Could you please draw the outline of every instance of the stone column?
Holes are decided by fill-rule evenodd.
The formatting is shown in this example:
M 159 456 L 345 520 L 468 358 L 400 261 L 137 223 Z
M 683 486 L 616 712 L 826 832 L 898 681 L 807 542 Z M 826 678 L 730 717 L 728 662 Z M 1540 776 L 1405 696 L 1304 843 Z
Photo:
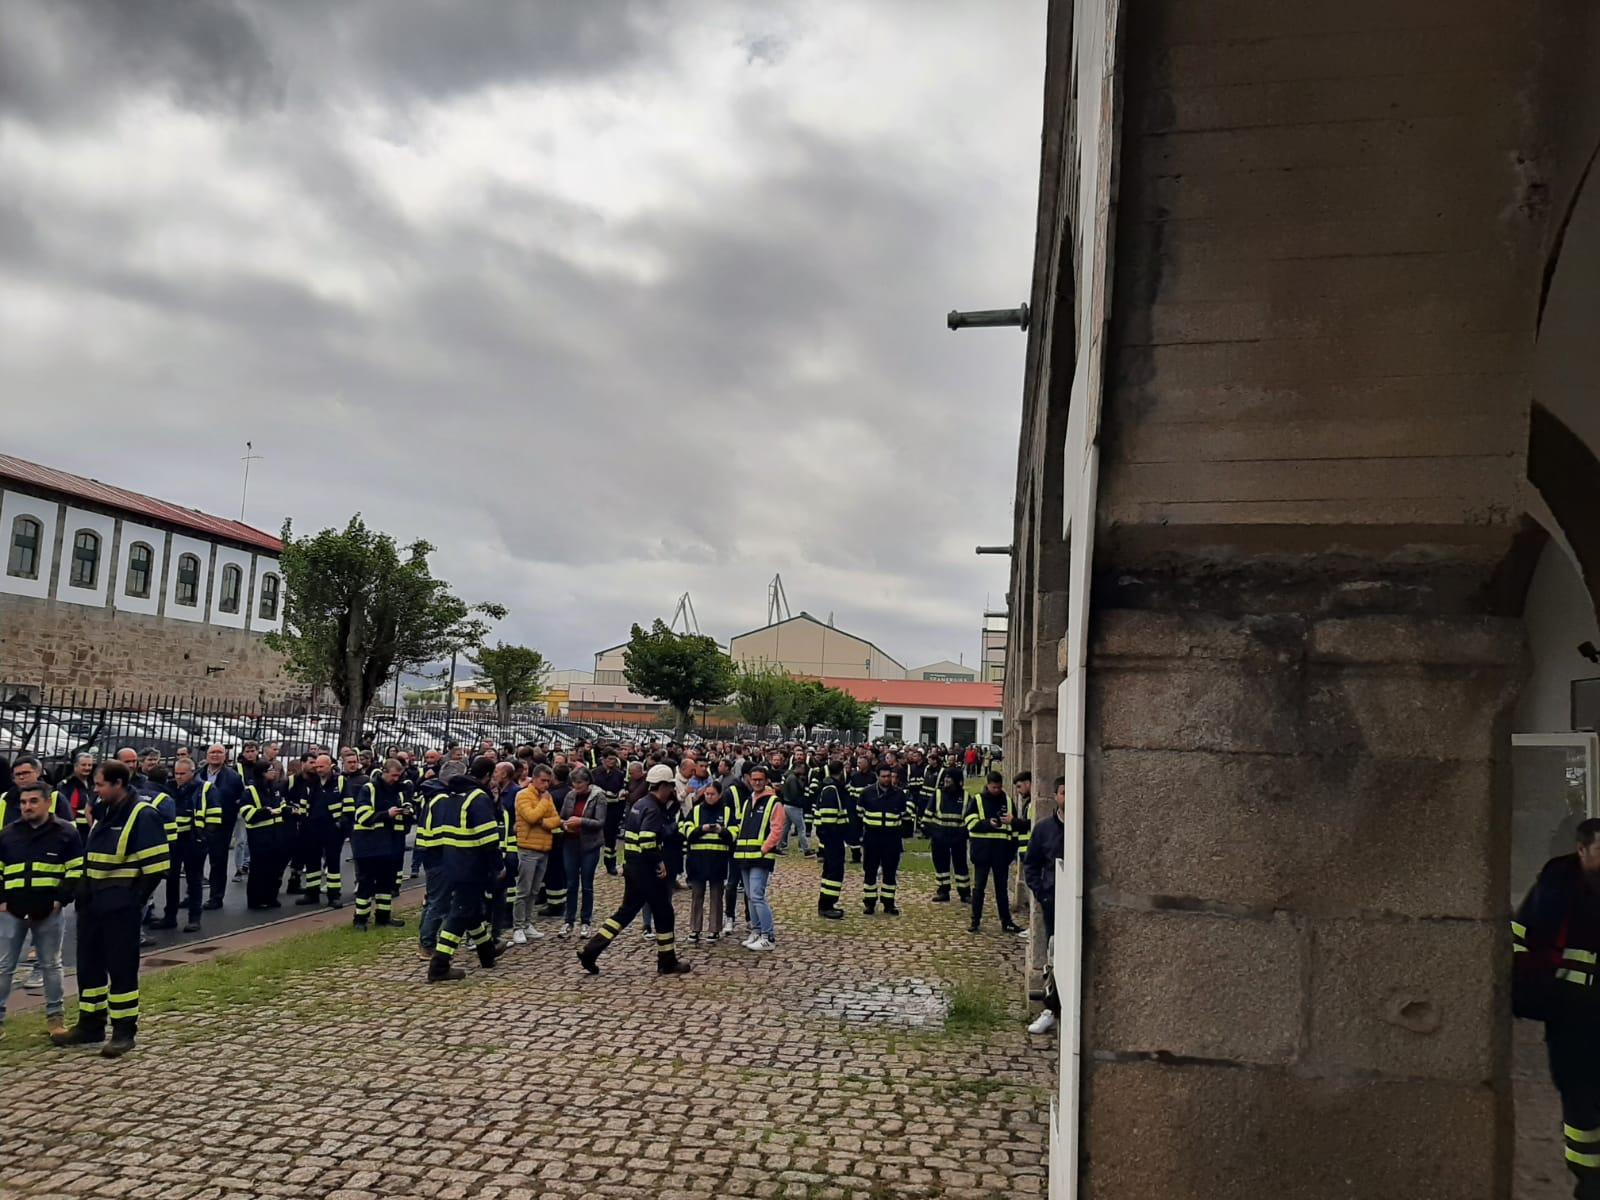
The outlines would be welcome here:
M 1088 709 L 1083 1194 L 1098 1200 L 1381 1197 L 1450 1200 L 1508 1195 L 1511 1127 L 1507 1081 L 1507 999 L 1505 717 L 1519 681 L 1523 640 L 1519 622 L 1471 615 L 1231 616 L 1110 608 L 1095 614 Z

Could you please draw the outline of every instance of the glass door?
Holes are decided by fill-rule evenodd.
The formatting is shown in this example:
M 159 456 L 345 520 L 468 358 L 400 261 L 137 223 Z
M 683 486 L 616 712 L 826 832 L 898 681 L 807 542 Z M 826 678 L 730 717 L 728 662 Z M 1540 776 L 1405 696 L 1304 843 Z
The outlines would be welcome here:
M 1548 859 L 1573 852 L 1575 827 L 1588 816 L 1600 816 L 1600 794 L 1597 790 L 1596 766 L 1600 755 L 1600 739 L 1593 733 L 1513 735 L 1513 800 L 1510 877 L 1512 908 L 1519 903 Z

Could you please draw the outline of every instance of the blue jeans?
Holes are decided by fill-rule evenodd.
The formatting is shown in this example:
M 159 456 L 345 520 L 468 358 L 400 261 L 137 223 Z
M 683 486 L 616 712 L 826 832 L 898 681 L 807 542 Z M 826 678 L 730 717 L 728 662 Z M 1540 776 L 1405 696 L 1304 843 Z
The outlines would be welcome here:
M 0 1020 L 4 1019 L 6 1005 L 12 986 L 13 977 L 26 940 L 31 933 L 44 983 L 46 1016 L 61 1016 L 64 1011 L 64 997 L 62 980 L 62 947 L 65 922 L 65 911 L 58 911 L 35 922 L 24 921 L 6 912 L 0 912 Z
M 773 913 L 766 895 L 772 872 L 771 866 L 756 864 L 743 867 L 742 873 L 751 922 L 758 933 L 770 940 L 775 940 L 775 933 Z
M 599 846 L 584 851 L 576 840 L 564 841 L 562 850 L 568 889 L 565 904 L 565 924 L 572 925 L 581 922 L 575 921 L 579 908 L 579 893 L 582 892 L 582 907 L 581 924 L 588 925 L 592 923 L 594 903 L 594 882 L 603 847 Z
M 425 890 L 425 901 L 419 928 L 419 943 L 424 950 L 435 950 L 437 936 L 449 909 L 451 890 L 443 884 L 438 867 L 428 868 Z

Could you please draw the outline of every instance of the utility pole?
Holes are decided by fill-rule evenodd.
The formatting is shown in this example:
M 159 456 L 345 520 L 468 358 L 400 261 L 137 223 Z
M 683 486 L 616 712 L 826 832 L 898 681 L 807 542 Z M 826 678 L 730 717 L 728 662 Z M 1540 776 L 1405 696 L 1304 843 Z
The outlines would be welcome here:
M 246 440 L 246 455 L 241 458 L 244 467 L 243 474 L 243 483 L 241 495 L 240 524 L 245 522 L 246 505 L 251 461 L 263 460 L 264 456 L 254 455 L 252 441 Z

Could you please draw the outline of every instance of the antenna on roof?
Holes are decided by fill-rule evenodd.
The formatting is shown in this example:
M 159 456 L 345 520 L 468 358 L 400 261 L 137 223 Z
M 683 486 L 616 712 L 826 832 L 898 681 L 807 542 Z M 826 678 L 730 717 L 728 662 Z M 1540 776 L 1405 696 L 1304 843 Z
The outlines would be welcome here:
M 776 624 L 781 620 L 790 620 L 792 615 L 781 578 L 781 574 L 775 574 L 768 586 L 768 603 L 767 626 Z
M 685 636 L 691 634 L 700 635 L 700 630 L 689 592 L 685 591 L 680 597 L 669 624 L 669 628 L 676 632 L 680 616 L 683 621 L 683 628 L 682 632 Z
M 263 460 L 264 456 L 254 455 L 252 441 L 246 440 L 246 455 L 241 458 L 244 467 L 240 514 L 239 520 L 242 525 L 245 521 L 246 504 L 251 461 Z

